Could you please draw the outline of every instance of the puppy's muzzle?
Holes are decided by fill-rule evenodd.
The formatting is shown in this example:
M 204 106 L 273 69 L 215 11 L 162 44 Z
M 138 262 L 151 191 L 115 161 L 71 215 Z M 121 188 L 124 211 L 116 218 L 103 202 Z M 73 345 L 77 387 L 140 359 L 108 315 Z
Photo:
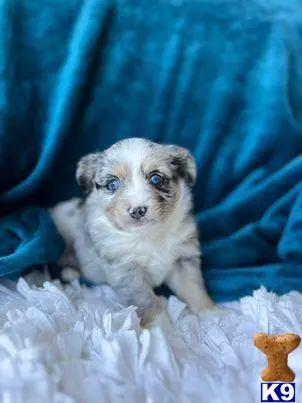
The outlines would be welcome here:
M 145 206 L 140 206 L 133 208 L 129 208 L 128 211 L 130 215 L 133 219 L 138 221 L 139 220 L 143 217 L 144 217 L 147 211 L 147 207 Z

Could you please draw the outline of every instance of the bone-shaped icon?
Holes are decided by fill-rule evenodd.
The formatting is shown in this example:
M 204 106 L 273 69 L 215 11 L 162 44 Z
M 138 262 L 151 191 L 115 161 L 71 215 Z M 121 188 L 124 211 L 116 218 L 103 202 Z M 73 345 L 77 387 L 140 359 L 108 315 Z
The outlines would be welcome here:
M 300 343 L 301 339 L 298 335 L 292 334 L 276 335 L 272 335 L 261 333 L 254 335 L 254 345 L 262 351 L 267 357 L 268 367 L 262 371 L 261 376 L 262 380 L 266 382 L 272 382 L 276 381 L 283 382 L 293 382 L 295 378 L 295 373 L 288 367 L 288 355 L 297 348 Z

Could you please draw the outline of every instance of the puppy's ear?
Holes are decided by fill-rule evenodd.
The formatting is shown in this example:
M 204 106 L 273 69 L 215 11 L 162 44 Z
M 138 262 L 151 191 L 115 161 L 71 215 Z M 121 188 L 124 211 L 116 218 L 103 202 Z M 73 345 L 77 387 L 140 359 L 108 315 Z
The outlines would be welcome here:
M 89 194 L 92 190 L 94 184 L 93 180 L 99 167 L 102 162 L 102 153 L 93 153 L 85 156 L 80 159 L 77 165 L 76 174 L 76 178 L 79 185 L 81 189 L 84 194 Z
M 188 150 L 182 147 L 171 145 L 169 146 L 167 146 L 169 154 L 170 163 L 174 170 L 177 176 L 182 178 L 189 186 L 193 186 L 196 180 L 197 170 L 196 163 L 194 158 Z

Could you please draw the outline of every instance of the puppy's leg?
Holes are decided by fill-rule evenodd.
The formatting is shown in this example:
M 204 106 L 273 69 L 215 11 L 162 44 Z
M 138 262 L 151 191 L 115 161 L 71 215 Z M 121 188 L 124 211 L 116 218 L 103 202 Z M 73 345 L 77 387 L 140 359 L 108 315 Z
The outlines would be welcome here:
M 75 198 L 73 199 L 59 203 L 54 207 L 49 209 L 49 213 L 53 220 L 56 227 L 58 231 L 65 241 L 66 247 L 64 254 L 61 257 L 58 262 L 59 266 L 63 268 L 68 267 L 79 270 L 79 264 L 76 257 L 73 246 L 78 230 L 80 226 L 80 212 L 79 208 L 80 198 Z M 70 278 L 70 272 L 66 277 Z
M 106 278 L 109 285 L 111 285 L 123 302 L 128 305 L 133 305 L 137 307 L 138 316 L 141 317 L 141 322 L 142 326 L 147 327 L 153 324 L 161 323 L 163 321 L 157 319 L 165 314 L 161 301 L 155 294 L 149 281 L 144 276 L 142 270 L 138 269 L 129 269 L 118 267 L 106 268 Z
M 58 231 L 63 238 L 65 242 L 67 247 L 72 246 L 75 236 L 77 230 L 79 226 L 80 213 L 79 208 L 80 198 L 75 198 L 73 199 L 59 203 L 52 208 L 48 210 L 50 215 L 53 220 Z
M 188 258 L 180 259 L 175 269 L 171 273 L 165 281 L 172 291 L 181 299 L 188 304 L 189 308 L 195 313 L 199 312 L 206 309 L 214 308 L 215 305 L 208 295 L 205 287 L 200 268 L 200 257 Z

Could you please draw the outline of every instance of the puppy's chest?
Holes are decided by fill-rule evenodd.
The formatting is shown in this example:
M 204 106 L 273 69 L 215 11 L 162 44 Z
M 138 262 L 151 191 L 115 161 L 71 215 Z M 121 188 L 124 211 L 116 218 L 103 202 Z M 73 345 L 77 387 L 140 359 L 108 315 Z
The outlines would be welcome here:
M 172 269 L 176 259 L 176 252 L 175 245 L 170 243 L 162 244 L 158 243 L 149 245 L 144 245 L 144 243 L 137 249 L 139 249 L 138 253 L 135 258 L 138 265 L 144 268 L 148 273 L 154 286 L 160 285 L 164 280 L 167 275 Z
M 167 275 L 172 269 L 176 259 L 177 252 L 177 248 L 176 244 L 168 241 L 159 239 L 155 240 L 145 239 L 141 236 L 140 238 L 128 239 L 124 239 L 119 243 L 120 247 L 119 253 L 118 253 L 120 260 L 126 264 L 134 265 L 140 269 L 144 270 L 149 276 L 153 286 L 157 286 L 163 283 L 164 280 Z

